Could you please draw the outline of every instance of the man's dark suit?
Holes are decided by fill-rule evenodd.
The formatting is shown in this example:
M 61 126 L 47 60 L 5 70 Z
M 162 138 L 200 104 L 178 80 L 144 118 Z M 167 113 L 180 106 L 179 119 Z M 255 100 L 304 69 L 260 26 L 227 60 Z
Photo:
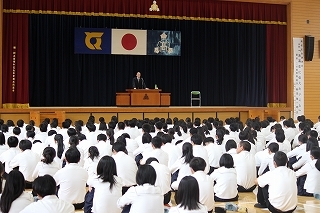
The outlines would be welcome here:
M 133 88 L 140 89 L 145 89 L 146 87 L 145 83 L 142 77 L 141 79 L 140 77 L 139 81 L 137 77 L 134 77 L 132 82 Z

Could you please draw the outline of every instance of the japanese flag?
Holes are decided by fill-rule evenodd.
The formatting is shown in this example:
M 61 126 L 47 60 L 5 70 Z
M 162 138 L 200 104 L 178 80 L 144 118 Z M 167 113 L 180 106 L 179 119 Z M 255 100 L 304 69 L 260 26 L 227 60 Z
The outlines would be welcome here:
M 147 51 L 147 30 L 143 30 L 121 29 L 112 29 L 112 35 L 111 54 L 123 54 L 142 55 L 146 55 Z

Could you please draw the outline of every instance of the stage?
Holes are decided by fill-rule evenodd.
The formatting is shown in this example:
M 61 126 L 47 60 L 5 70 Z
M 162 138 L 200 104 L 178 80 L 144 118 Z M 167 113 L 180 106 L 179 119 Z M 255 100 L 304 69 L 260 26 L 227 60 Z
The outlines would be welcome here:
M 67 118 L 71 119 L 72 121 L 83 120 L 85 123 L 90 115 L 94 115 L 97 121 L 99 117 L 104 117 L 107 122 L 110 121 L 111 116 L 117 116 L 119 121 L 135 118 L 140 119 L 148 118 L 152 119 L 156 117 L 163 118 L 172 118 L 176 117 L 180 119 L 185 119 L 187 116 L 193 119 L 198 117 L 202 119 L 206 119 L 210 117 L 218 118 L 224 121 L 226 118 L 233 117 L 239 117 L 241 121 L 245 122 L 249 118 L 259 117 L 260 119 L 264 119 L 269 116 L 270 116 L 278 120 L 281 115 L 285 116 L 287 118 L 291 117 L 292 109 L 288 107 L 284 108 L 253 107 L 239 106 L 203 106 L 199 107 L 193 106 L 194 107 L 186 106 L 172 106 L 168 107 L 32 107 L 25 109 L 8 109 L 0 108 L 0 118 L 6 122 L 9 118 L 15 122 L 19 119 L 23 119 L 26 123 L 31 119 L 35 121 L 37 125 L 46 118 L 58 118 L 60 123 Z

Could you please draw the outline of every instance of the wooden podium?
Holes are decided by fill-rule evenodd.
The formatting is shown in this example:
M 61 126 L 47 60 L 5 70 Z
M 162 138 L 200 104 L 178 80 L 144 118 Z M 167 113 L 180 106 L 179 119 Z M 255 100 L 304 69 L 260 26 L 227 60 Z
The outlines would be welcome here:
M 116 105 L 119 106 L 170 106 L 170 93 L 161 93 L 161 89 L 128 89 L 127 88 L 126 93 L 116 93 Z

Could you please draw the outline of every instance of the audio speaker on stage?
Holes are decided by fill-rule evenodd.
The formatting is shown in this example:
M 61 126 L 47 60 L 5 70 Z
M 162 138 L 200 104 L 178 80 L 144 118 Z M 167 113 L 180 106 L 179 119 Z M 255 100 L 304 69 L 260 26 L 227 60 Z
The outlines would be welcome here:
M 305 35 L 305 61 L 312 61 L 314 52 L 314 37 L 309 35 Z

